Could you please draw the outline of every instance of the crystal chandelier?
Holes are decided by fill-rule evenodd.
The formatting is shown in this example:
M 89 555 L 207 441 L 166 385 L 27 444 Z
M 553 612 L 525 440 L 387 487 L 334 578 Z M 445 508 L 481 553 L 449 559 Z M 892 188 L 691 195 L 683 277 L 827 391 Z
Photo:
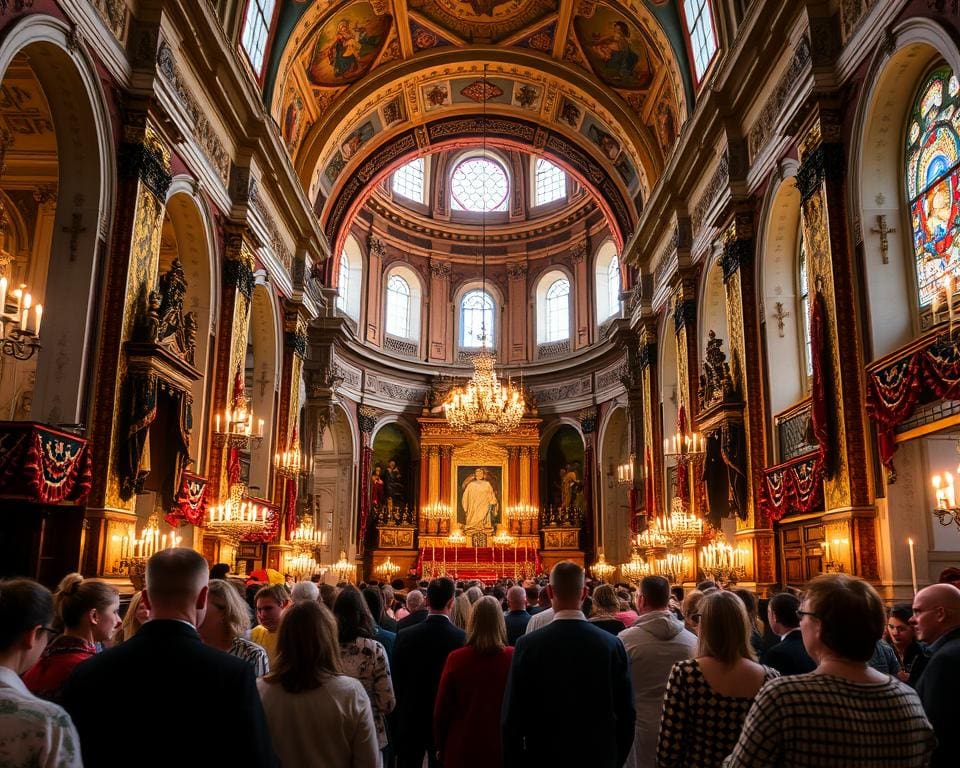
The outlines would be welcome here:
M 616 567 L 606 562 L 604 554 L 600 553 L 597 560 L 590 568 L 591 573 L 594 578 L 606 583 L 607 579 L 612 575 Z
M 252 534 L 262 532 L 267 525 L 267 509 L 251 502 L 247 499 L 247 487 L 242 483 L 236 483 L 230 486 L 229 496 L 226 501 L 210 507 L 207 524 L 208 529 L 213 533 L 235 543 Z
M 309 579 L 316 573 L 323 573 L 326 569 L 319 566 L 315 558 L 312 554 L 305 552 L 288 555 L 285 562 L 285 571 L 293 576 L 296 581 L 303 581 Z
M 491 434 L 511 431 L 519 425 L 526 410 L 525 402 L 521 392 L 508 381 L 505 386 L 500 383 L 494 369 L 496 360 L 494 352 L 487 350 L 486 315 L 485 310 L 481 315 L 480 352 L 473 357 L 474 375 L 465 386 L 453 388 L 444 404 L 445 415 L 448 422 L 454 429 L 482 434 Z M 481 215 L 481 238 L 482 292 L 485 298 L 485 236 L 486 200 L 485 194 Z M 485 155 L 486 137 L 486 100 L 484 100 L 481 128 L 483 151 Z M 486 90 L 486 65 L 482 79 Z M 483 184 L 485 188 L 486 178 L 484 174 Z
M 643 559 L 638 549 L 634 548 L 629 562 L 621 565 L 621 572 L 624 578 L 634 584 L 638 584 L 645 577 L 652 573 L 650 566 Z
M 318 548 L 326 544 L 324 532 L 315 528 L 315 523 L 311 516 L 305 514 L 298 523 L 296 528 L 291 532 L 289 540 L 294 551 L 298 553 L 312 554 Z
M 745 575 L 745 552 L 741 549 L 735 549 L 726 542 L 724 535 L 721 531 L 716 540 L 700 550 L 699 557 L 700 570 L 704 579 L 711 579 L 722 585 L 733 584 L 744 579 Z

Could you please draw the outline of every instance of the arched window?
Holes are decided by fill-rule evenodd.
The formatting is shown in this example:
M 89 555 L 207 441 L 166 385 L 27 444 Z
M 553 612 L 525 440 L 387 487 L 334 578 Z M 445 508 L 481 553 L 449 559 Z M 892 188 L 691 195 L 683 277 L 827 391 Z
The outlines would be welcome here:
M 809 379 L 813 374 L 811 337 L 809 285 L 807 269 L 807 261 L 802 231 L 798 236 L 799 243 L 798 266 L 798 297 L 800 306 L 801 318 L 800 324 L 803 330 L 803 342 L 804 368 Z
M 563 170 L 550 162 L 542 158 L 537 158 L 535 165 L 535 192 L 534 199 L 537 206 L 566 198 L 566 176 Z
M 717 41 L 712 14 L 710 0 L 683 0 L 682 4 L 697 82 L 702 79 L 714 57 L 717 50 Z
M 350 285 L 350 268 L 349 257 L 345 248 L 341 255 L 339 264 L 337 288 L 338 292 L 336 303 L 339 309 L 346 311 L 347 298 L 349 293 Z
M 386 333 L 405 339 L 410 337 L 411 299 L 411 291 L 408 282 L 398 275 L 392 275 L 388 282 L 386 308 Z
M 948 67 L 939 67 L 925 79 L 914 104 L 907 130 L 905 160 L 906 193 L 911 212 L 920 307 L 925 307 L 934 301 L 945 277 L 958 275 L 957 262 L 960 257 L 960 211 L 957 198 L 960 194 L 960 178 L 957 173 L 960 160 L 960 105 L 958 80 Z
M 393 175 L 392 186 L 394 193 L 419 203 L 424 203 L 424 158 L 417 158 L 396 170 Z
M 359 245 L 354 237 L 351 235 L 346 238 L 339 260 L 336 285 L 337 291 L 336 306 L 343 313 L 355 321 L 359 321 L 362 288 L 363 258 Z
M 501 165 L 495 161 L 483 156 L 473 156 L 462 161 L 454 168 L 451 178 L 451 210 L 480 212 L 506 211 L 509 186 L 506 173 Z
M 258 79 L 262 75 L 269 32 L 273 21 L 276 4 L 274 0 L 248 0 L 241 37 L 241 45 Z
M 595 283 L 597 314 L 597 322 L 602 323 L 619 312 L 620 308 L 621 274 L 618 256 L 613 242 L 608 240 L 598 249 L 595 267 Z
M 478 348 L 482 346 L 492 347 L 494 340 L 494 301 L 490 295 L 479 289 L 475 289 L 467 292 L 461 301 L 460 310 L 461 329 L 460 344 L 462 348 Z
M 565 277 L 554 281 L 547 290 L 545 298 L 545 317 L 546 321 L 545 336 L 545 342 L 551 342 L 569 338 L 569 305 L 570 283 Z

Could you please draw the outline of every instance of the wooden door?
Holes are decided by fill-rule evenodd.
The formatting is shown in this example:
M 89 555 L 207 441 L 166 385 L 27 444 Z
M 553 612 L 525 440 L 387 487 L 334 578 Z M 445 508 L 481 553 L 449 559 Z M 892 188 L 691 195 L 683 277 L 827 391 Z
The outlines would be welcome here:
M 783 585 L 801 588 L 812 578 L 823 572 L 823 551 L 824 531 L 821 519 L 817 518 L 778 525 L 779 560 L 780 566 L 780 580 Z

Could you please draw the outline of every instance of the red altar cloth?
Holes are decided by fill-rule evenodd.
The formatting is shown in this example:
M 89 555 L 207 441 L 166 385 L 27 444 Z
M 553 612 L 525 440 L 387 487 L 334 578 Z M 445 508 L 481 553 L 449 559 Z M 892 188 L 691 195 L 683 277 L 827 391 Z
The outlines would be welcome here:
M 511 578 L 522 575 L 525 569 L 527 574 L 538 571 L 539 565 L 538 551 L 534 547 L 523 548 L 503 547 L 432 547 L 428 545 L 420 548 L 418 575 L 424 579 L 445 574 L 463 580 L 478 579 L 491 583 L 499 578 Z M 526 557 L 526 569 L 523 568 Z
M 0 498 L 15 498 L 43 504 L 58 504 L 62 502 L 83 503 L 90 491 L 92 480 L 92 465 L 88 441 L 71 433 L 34 422 L 0 422 Z

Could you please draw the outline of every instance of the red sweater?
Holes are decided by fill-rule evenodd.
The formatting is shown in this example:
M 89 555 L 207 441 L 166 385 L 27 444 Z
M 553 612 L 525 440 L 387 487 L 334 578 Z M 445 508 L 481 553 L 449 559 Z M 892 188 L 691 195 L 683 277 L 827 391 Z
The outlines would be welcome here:
M 449 654 L 441 678 L 434 711 L 434 741 L 441 755 L 441 761 L 445 768 L 485 768 L 501 764 L 500 716 L 506 683 L 514 648 L 507 646 L 499 653 L 479 654 L 470 645 Z
M 59 703 L 63 686 L 76 665 L 96 654 L 96 647 L 81 639 L 61 635 L 48 645 L 37 662 L 22 677 L 25 684 L 32 693 L 42 698 Z

